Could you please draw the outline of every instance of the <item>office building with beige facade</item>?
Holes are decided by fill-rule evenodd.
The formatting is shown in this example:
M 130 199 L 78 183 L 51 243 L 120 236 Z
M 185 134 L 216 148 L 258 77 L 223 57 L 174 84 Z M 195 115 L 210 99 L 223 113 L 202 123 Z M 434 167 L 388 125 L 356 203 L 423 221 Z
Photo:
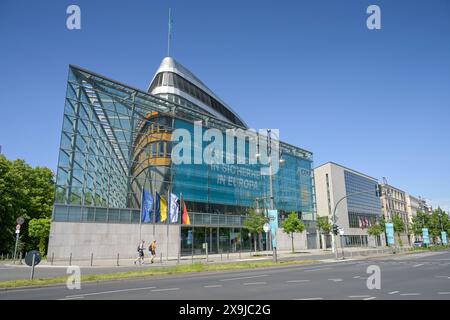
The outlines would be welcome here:
M 344 235 L 340 236 L 336 239 L 337 247 L 341 247 L 341 242 L 345 247 L 352 246 L 357 247 L 380 246 L 385 244 L 384 234 L 377 237 L 369 236 L 367 230 L 370 226 L 378 222 L 382 216 L 381 204 L 380 199 L 377 194 L 378 183 L 377 179 L 335 163 L 328 162 L 314 169 L 317 207 L 317 216 L 327 216 L 329 221 L 333 222 L 335 212 L 335 222 L 340 228 L 344 230 Z M 334 236 L 322 235 L 322 243 L 326 243 L 328 247 L 333 247 Z

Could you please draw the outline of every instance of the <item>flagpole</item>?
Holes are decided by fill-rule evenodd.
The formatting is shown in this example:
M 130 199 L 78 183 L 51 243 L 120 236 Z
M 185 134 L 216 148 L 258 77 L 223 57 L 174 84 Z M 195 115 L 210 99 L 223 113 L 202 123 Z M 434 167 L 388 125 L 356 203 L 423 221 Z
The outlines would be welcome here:
M 142 213 L 144 198 L 144 189 L 145 183 L 145 179 L 144 177 L 144 182 L 142 186 L 141 201 L 140 215 L 139 226 L 139 244 L 141 240 L 142 240 L 141 235 L 142 217 Z
M 167 228 L 166 229 L 166 251 L 167 249 L 166 259 L 168 262 L 169 248 L 169 224 L 170 216 L 171 198 L 171 191 L 169 186 L 168 191 L 168 204 L 166 210 L 167 210 L 166 221 Z
M 179 222 L 179 237 L 178 241 L 179 247 L 178 245 L 179 249 L 178 255 L 180 258 L 181 252 L 181 228 L 183 223 L 182 219 L 182 215 L 183 201 L 182 194 L 180 191 L 180 203 L 178 216 Z
M 153 225 L 153 240 L 155 240 L 155 232 L 156 214 L 156 191 L 155 193 L 155 197 L 153 203 L 153 215 L 152 219 Z M 150 184 L 152 191 L 152 197 L 153 195 L 153 191 L 155 191 L 153 187 L 152 188 L 154 179 L 152 178 L 152 174 L 153 170 L 151 170 L 150 173 Z

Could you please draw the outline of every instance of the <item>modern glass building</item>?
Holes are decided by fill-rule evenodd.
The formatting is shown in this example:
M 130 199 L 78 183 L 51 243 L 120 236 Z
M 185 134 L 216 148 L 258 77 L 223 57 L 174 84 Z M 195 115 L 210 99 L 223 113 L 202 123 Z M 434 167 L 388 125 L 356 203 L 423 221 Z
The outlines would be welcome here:
M 60 256 L 69 255 L 70 246 L 76 246 L 80 257 L 97 246 L 113 246 L 133 254 L 138 240 L 157 238 L 161 246 L 167 245 L 167 255 L 201 253 L 203 243 L 208 242 L 210 252 L 249 250 L 251 243 L 248 232 L 244 227 L 244 222 L 251 208 L 259 208 L 264 213 L 269 203 L 269 176 L 261 174 L 261 164 L 251 164 L 249 160 L 252 150 L 249 139 L 244 138 L 246 162 L 242 164 L 173 163 L 171 154 L 176 142 L 171 140 L 175 129 L 183 129 L 192 135 L 192 158 L 197 147 L 202 153 L 208 144 L 205 140 L 197 143 L 194 123 L 202 124 L 201 136 L 208 129 L 218 129 L 226 140 L 226 130 L 248 129 L 243 120 L 188 70 L 170 57 L 163 60 L 146 92 L 72 65 L 69 70 L 58 164 L 56 194 L 49 250 Z M 289 212 L 296 212 L 309 228 L 311 238 L 315 233 L 315 201 L 312 153 L 281 141 L 277 151 L 283 160 L 279 170 L 273 177 L 274 204 L 282 220 Z M 166 197 L 170 192 L 183 198 L 190 216 L 191 225 L 174 224 L 167 225 L 152 221 L 145 224 L 141 222 L 141 201 L 143 190 Z M 233 145 L 239 144 L 239 138 L 234 138 Z M 268 139 L 258 134 L 256 139 Z M 236 152 L 230 156 L 236 160 Z

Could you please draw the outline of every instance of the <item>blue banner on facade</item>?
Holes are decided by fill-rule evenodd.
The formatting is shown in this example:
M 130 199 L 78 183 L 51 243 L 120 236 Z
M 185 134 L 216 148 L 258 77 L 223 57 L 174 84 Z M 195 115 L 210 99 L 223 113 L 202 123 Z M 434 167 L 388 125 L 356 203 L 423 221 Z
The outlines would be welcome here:
M 187 245 L 192 245 L 193 238 L 192 231 L 193 230 L 188 230 L 187 239 Z
M 270 229 L 272 240 L 272 245 L 275 249 L 277 247 L 276 236 L 277 231 L 278 227 L 278 210 L 268 210 L 268 214 Z
M 387 240 L 389 246 L 392 245 L 394 245 L 394 227 L 393 223 L 386 223 L 385 225 Z
M 431 243 L 430 242 L 428 228 L 422 228 L 423 243 L 427 245 Z
M 442 243 L 443 245 L 447 245 L 448 243 L 447 237 L 447 233 L 445 231 L 441 231 L 441 237 Z

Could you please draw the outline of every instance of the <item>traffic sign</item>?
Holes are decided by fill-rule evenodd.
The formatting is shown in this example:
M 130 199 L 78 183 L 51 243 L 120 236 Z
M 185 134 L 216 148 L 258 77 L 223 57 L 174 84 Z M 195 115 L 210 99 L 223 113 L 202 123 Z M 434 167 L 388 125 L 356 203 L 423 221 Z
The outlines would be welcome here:
M 16 219 L 16 223 L 19 225 L 23 224 L 24 222 L 24 218 L 23 217 L 19 217 Z
M 344 233 L 344 229 L 339 229 L 339 233 L 341 236 L 344 235 L 345 231 Z
M 270 230 L 270 226 L 269 223 L 265 223 L 263 227 L 264 232 L 266 232 L 266 233 Z
M 16 229 L 15 233 L 17 234 L 21 233 L 20 232 L 21 225 L 19 224 L 16 225 Z
M 28 266 L 32 266 L 33 264 L 33 254 L 34 256 L 34 265 L 38 265 L 40 263 L 41 259 L 41 255 L 39 251 L 35 250 L 28 252 L 26 256 L 25 257 L 25 262 Z

